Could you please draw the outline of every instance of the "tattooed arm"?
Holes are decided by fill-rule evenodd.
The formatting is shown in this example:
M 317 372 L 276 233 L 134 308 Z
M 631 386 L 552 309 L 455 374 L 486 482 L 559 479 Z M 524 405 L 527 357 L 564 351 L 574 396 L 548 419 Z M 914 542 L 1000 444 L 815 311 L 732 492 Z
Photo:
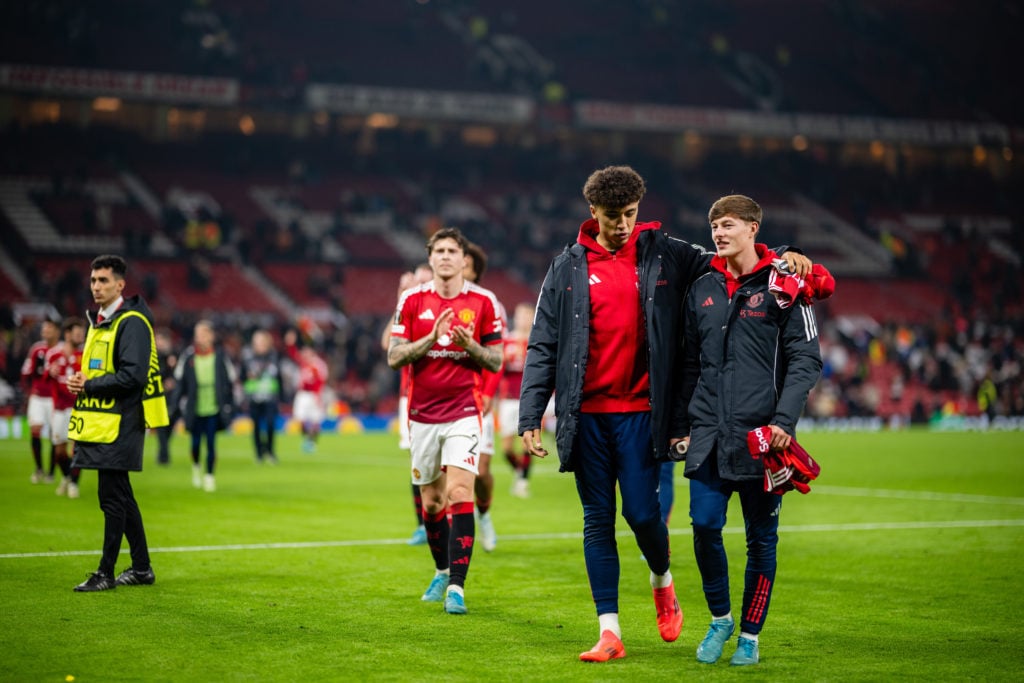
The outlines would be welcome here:
M 399 337 L 392 336 L 388 350 L 387 359 L 388 365 L 393 369 L 398 369 L 406 365 L 413 363 L 423 357 L 436 342 L 439 337 L 449 332 L 454 314 L 454 310 L 446 309 L 437 317 L 431 333 L 417 340 L 405 342 Z

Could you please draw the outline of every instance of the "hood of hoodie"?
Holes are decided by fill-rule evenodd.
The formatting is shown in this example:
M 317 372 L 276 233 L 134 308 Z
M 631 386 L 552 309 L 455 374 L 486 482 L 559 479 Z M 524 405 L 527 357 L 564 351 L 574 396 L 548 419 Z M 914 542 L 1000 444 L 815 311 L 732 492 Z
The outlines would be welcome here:
M 751 271 L 740 276 L 740 279 L 747 277 L 764 269 L 772 266 L 772 261 L 779 258 L 775 251 L 771 250 L 765 244 L 755 243 L 755 249 L 759 259 Z M 710 266 L 712 269 L 725 274 L 727 280 L 731 279 L 735 279 L 728 270 L 725 259 L 716 255 L 711 258 Z
M 599 231 L 599 222 L 592 217 L 581 224 L 577 242 L 588 250 L 599 256 L 611 256 L 611 252 L 597 242 Z M 637 222 L 628 240 L 617 253 L 633 250 L 640 233 L 647 230 L 655 230 L 660 228 L 661 223 L 657 221 L 650 222 Z

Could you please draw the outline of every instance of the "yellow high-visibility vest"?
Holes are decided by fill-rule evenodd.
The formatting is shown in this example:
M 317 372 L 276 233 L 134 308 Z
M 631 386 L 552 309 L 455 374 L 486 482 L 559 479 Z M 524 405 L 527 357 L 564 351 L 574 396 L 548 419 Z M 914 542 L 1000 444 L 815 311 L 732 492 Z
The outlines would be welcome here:
M 125 311 L 107 328 L 89 327 L 82 358 L 82 370 L 87 380 L 116 372 L 114 365 L 114 349 L 117 332 L 121 323 L 129 317 L 137 317 L 145 323 L 149 333 L 151 348 L 147 383 L 144 391 L 142 404 L 146 426 L 151 428 L 169 425 L 169 418 L 152 326 L 144 315 L 136 311 Z M 83 393 L 78 395 L 70 419 L 68 437 L 72 440 L 93 443 L 113 443 L 119 435 L 122 412 L 122 398 L 97 398 Z

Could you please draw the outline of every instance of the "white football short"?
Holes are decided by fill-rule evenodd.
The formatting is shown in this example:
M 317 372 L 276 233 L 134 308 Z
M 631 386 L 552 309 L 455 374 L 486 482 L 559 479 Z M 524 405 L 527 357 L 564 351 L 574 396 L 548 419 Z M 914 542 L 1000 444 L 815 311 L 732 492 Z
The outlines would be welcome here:
M 450 422 L 434 424 L 410 421 L 412 483 L 419 485 L 426 485 L 438 479 L 444 467 L 456 467 L 477 474 L 482 430 L 480 417 L 475 415 Z
M 320 396 L 314 392 L 306 391 L 298 391 L 295 395 L 293 403 L 293 418 L 303 423 L 311 423 L 318 424 L 324 419 L 324 413 Z
M 493 408 L 490 413 L 481 417 L 482 423 L 481 445 L 480 450 L 483 454 L 489 455 L 493 455 L 495 451 L 494 445 L 495 437 L 495 424 L 496 414 Z
M 27 408 L 27 419 L 30 427 L 43 426 L 51 425 L 53 416 L 54 408 L 53 398 L 34 395 L 30 395 Z
M 500 400 L 499 407 L 499 416 L 500 434 L 502 438 L 518 436 L 517 432 L 519 419 L 519 400 L 508 398 Z
M 54 410 L 51 423 L 50 436 L 53 445 L 62 445 L 68 443 L 69 424 L 71 412 L 71 408 L 59 410 Z
M 410 450 L 410 434 L 408 404 L 408 397 L 403 396 L 398 399 L 398 411 L 399 449 Z

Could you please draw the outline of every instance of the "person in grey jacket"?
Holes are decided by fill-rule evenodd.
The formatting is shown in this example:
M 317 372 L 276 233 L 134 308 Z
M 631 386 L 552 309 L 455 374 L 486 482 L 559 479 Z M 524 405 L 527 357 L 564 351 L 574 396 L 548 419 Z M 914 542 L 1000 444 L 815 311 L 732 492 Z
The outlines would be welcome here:
M 814 310 L 807 301 L 779 302 L 772 291 L 774 252 L 755 242 L 762 218 L 762 208 L 748 196 L 730 195 L 717 200 L 708 213 L 717 252 L 709 272 L 694 283 L 685 299 L 685 346 L 679 408 L 686 411 L 685 473 L 690 483 L 690 506 L 696 558 L 712 622 L 696 653 L 699 662 L 716 663 L 736 626 L 730 605 L 728 567 L 722 536 L 730 496 L 735 492 L 740 498 L 746 530 L 747 552 L 740 635 L 731 665 L 753 665 L 759 662 L 758 636 L 767 616 L 776 572 L 776 553 L 781 495 L 764 490 L 764 462 L 747 447 L 750 431 L 767 425 L 770 430 L 769 448 L 780 452 L 789 446 L 808 394 L 818 379 L 822 365 Z

